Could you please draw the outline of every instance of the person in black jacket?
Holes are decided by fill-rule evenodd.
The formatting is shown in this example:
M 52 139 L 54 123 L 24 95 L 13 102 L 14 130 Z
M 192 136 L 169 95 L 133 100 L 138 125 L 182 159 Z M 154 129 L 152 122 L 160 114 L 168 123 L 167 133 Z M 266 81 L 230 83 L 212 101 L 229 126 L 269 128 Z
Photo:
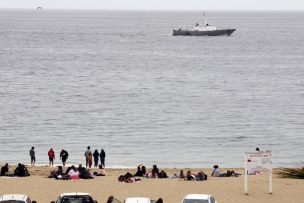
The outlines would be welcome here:
M 134 175 L 134 176 L 143 177 L 146 175 L 146 169 L 144 165 L 140 164 L 139 166 L 138 164 L 137 171 Z
M 99 153 L 97 149 L 96 148 L 93 154 L 94 160 L 94 167 L 97 168 L 98 166 L 99 157 Z
M 65 167 L 66 161 L 67 160 L 69 155 L 67 151 L 63 149 L 62 149 L 60 153 L 60 159 L 62 160 L 63 166 L 64 167 Z
M 101 163 L 99 164 L 103 166 L 101 167 L 105 167 L 105 157 L 106 155 L 104 150 L 102 149 L 101 148 L 100 157 L 100 161 Z
M 14 171 L 14 175 L 18 177 L 21 177 L 30 176 L 30 175 L 27 169 L 23 164 L 19 163 L 17 167 Z
M 1 169 L 1 171 L 0 176 L 4 176 L 9 175 L 7 174 L 9 169 L 8 168 L 8 163 L 6 163 Z

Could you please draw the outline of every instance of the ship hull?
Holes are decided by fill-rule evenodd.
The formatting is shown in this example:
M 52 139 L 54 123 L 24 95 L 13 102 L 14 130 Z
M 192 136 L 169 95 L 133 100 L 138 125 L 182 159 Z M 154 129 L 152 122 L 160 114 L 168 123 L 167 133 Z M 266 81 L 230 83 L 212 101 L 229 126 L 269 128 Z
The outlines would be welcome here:
M 186 36 L 220 36 L 225 35 L 229 36 L 237 29 L 223 29 L 221 30 L 204 31 L 200 31 L 184 30 L 173 30 L 173 36 L 179 36 L 177 35 Z

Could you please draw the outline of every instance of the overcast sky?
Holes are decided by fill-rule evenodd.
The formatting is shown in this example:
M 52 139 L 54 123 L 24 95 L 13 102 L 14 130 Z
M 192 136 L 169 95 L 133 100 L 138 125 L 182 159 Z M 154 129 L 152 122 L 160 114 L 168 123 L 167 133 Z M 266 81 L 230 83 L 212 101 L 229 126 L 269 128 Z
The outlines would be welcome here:
M 0 8 L 29 8 L 31 9 L 40 6 L 46 9 L 113 9 L 142 10 L 140 9 L 149 10 L 304 10 L 304 0 L 0 0 Z

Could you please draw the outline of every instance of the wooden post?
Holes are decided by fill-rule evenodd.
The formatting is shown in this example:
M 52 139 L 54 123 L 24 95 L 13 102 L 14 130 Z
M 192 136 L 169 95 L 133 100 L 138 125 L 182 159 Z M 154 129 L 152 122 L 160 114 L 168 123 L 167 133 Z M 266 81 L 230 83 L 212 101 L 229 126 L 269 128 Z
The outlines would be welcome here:
M 269 176 L 269 194 L 272 194 L 272 154 L 270 151 L 270 161 Z
M 244 183 L 245 195 L 248 195 L 248 178 L 247 163 L 247 154 L 245 153 L 244 168 L 245 169 L 244 176 Z

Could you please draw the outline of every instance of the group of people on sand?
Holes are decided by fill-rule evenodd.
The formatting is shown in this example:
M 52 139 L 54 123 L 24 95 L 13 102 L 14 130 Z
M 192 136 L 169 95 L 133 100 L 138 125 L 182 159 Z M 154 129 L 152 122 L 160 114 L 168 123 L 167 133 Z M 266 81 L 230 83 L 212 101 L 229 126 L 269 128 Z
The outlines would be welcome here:
M 30 159 L 32 167 L 33 166 L 35 165 L 36 161 L 36 156 L 35 147 L 31 147 L 31 149 L 29 151 Z M 60 158 L 62 161 L 62 162 L 64 168 L 69 155 L 67 151 L 63 149 L 62 149 L 60 153 Z M 53 149 L 54 148 L 50 148 L 50 149 L 47 154 L 48 154 L 49 161 L 49 165 L 52 166 L 53 166 L 55 158 L 55 153 Z
M 202 171 L 201 171 L 197 173 L 194 173 L 190 171 L 192 170 L 188 170 L 186 174 L 185 174 L 183 170 L 179 170 L 181 171 L 177 174 L 173 174 L 175 175 L 171 178 L 177 178 L 186 180 L 190 181 L 194 180 L 198 181 L 202 181 L 207 180 L 207 174 L 206 174 Z
M 24 164 L 18 163 L 17 167 L 14 169 L 13 173 L 9 171 L 9 166 L 7 162 L 5 165 L 1 167 L 1 168 L 0 176 L 17 177 L 25 177 L 30 176 L 30 172 L 29 174 L 27 167 Z
M 70 179 L 74 180 L 79 179 L 93 179 L 95 175 L 96 176 L 105 176 L 105 169 L 100 165 L 98 171 L 91 174 L 90 170 L 80 164 L 79 165 L 77 168 L 73 165 L 67 168 L 65 172 L 63 171 L 63 167 L 58 165 L 57 170 L 51 171 L 50 175 L 47 177 L 52 178 L 54 178 L 60 180 L 60 179 L 64 180 L 68 180 Z
M 86 161 L 86 167 L 91 169 L 93 161 L 94 158 L 94 167 L 97 168 L 100 164 L 103 167 L 105 167 L 105 157 L 106 155 L 104 150 L 102 148 L 100 152 L 96 149 L 95 150 L 92 154 L 92 152 L 90 148 L 90 146 L 88 146 L 87 149 L 84 154 Z M 99 165 L 99 161 L 100 159 L 100 163 Z
M 121 182 L 132 183 L 136 182 L 141 181 L 141 179 L 137 177 L 150 178 L 169 178 L 165 171 L 163 170 L 159 171 L 157 165 L 153 165 L 152 168 L 153 169 L 149 172 L 147 172 L 146 167 L 143 165 L 141 164 L 137 166 L 137 170 L 135 174 L 130 174 L 132 173 L 128 172 L 126 174 L 118 176 L 118 181 Z
M 103 167 L 105 167 L 105 159 L 106 155 L 104 150 L 102 149 L 101 148 L 100 153 L 96 148 L 94 152 L 92 152 L 90 146 L 88 146 L 87 149 L 84 154 L 86 163 L 86 168 L 91 168 L 94 160 L 94 167 L 97 168 L 100 164 Z M 65 167 L 69 154 L 65 149 L 62 149 L 60 152 L 59 156 L 62 163 L 63 167 Z M 34 166 L 36 162 L 36 156 L 35 147 L 31 147 L 30 151 L 29 149 L 30 160 L 31 165 Z M 54 164 L 55 156 L 55 152 L 52 147 L 50 149 L 47 154 L 48 154 L 49 162 L 49 166 L 53 166 Z
M 137 177 L 150 178 L 170 178 L 164 170 L 159 171 L 158 167 L 155 165 L 153 165 L 152 170 L 148 173 L 146 167 L 141 164 L 137 166 L 137 170 L 135 174 L 130 174 L 132 173 L 128 172 L 126 174 L 118 176 L 118 181 L 121 182 L 132 183 L 136 182 L 141 181 L 141 179 Z M 188 170 L 185 174 L 183 170 L 180 170 L 179 173 L 173 175 L 171 178 L 177 178 L 189 181 L 204 181 L 208 179 L 208 175 L 202 171 L 197 172 L 199 173 L 194 173 L 189 170 Z M 232 176 L 237 177 L 242 174 L 237 173 L 233 170 L 227 170 L 226 173 L 220 173 L 220 169 L 219 169 L 218 165 L 214 165 L 213 170 L 213 171 L 210 176 L 217 177 L 230 177 Z
M 158 167 L 156 166 L 158 165 L 153 165 L 151 171 L 147 172 L 146 171 L 146 167 L 142 164 L 137 167 L 137 172 L 133 175 L 135 176 L 149 178 L 169 178 L 165 171 L 163 170 L 159 171 Z

